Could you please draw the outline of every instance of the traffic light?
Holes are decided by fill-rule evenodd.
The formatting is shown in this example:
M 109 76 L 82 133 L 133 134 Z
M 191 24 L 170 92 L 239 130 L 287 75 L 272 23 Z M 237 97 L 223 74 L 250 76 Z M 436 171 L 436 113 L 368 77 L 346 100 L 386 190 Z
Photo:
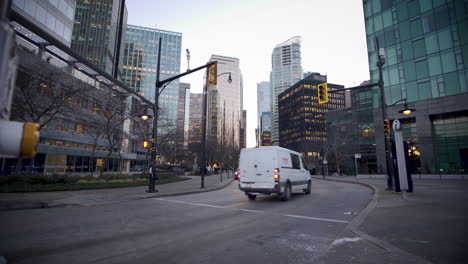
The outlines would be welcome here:
M 388 137 L 390 136 L 391 132 L 391 121 L 389 120 L 384 120 L 384 135 Z
M 149 150 L 152 150 L 154 146 L 154 140 L 150 139 L 147 139 L 143 141 L 143 147 Z
M 208 87 L 215 86 L 217 83 L 217 65 L 216 63 L 211 65 L 208 68 Z
M 318 102 L 319 104 L 323 104 L 328 102 L 328 84 L 326 83 L 321 83 L 320 85 L 319 83 L 317 90 L 318 88 Z

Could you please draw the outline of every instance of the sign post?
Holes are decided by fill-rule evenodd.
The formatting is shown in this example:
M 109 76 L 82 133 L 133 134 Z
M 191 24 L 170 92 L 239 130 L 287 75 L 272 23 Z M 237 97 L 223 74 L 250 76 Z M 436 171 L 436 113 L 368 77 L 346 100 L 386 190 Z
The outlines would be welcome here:
M 359 181 L 358 178 L 358 172 L 357 159 L 361 159 L 361 155 L 360 153 L 356 153 L 354 156 L 355 162 L 356 178 L 357 181 Z
M 400 122 L 399 120 L 394 120 L 393 123 L 393 129 L 395 133 L 395 145 L 397 157 L 398 174 L 399 176 L 400 187 L 402 191 L 403 199 L 407 198 L 406 197 L 406 192 L 408 189 L 408 183 L 406 165 L 405 155 L 404 148 L 402 132 Z

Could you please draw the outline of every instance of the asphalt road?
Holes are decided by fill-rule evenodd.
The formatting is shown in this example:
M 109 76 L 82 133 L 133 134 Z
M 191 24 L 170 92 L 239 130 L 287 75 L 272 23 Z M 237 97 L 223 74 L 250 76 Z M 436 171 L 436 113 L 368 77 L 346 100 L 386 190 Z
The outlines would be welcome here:
M 336 244 L 349 240 L 349 232 L 344 230 L 349 221 L 366 206 L 372 197 L 371 190 L 360 185 L 313 180 L 312 194 L 294 194 L 292 200 L 283 203 L 277 196 L 260 196 L 254 201 L 250 201 L 238 188 L 236 182 L 219 191 L 181 196 L 137 200 L 101 205 L 79 207 L 37 209 L 0 212 L 0 254 L 10 263 L 211 263 L 311 263 L 322 258 Z

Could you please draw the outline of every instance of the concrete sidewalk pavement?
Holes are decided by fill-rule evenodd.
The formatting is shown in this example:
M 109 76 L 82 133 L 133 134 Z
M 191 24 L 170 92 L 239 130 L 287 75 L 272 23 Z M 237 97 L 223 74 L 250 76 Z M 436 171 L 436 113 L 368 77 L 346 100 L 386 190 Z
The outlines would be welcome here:
M 350 245 L 334 248 L 335 253 L 328 257 L 325 263 L 468 263 L 468 238 L 468 181 L 461 180 L 414 179 L 414 193 L 408 193 L 406 197 L 399 193 L 386 190 L 386 179 L 357 178 L 353 176 L 327 176 L 325 180 L 362 184 L 374 189 L 374 197 L 366 209 L 361 212 L 347 227 L 348 235 L 362 237 L 361 241 Z M 322 179 L 322 177 L 313 177 L 317 179 Z
M 84 206 L 118 202 L 130 200 L 179 195 L 201 192 L 211 191 L 223 188 L 232 182 L 233 174 L 228 176 L 225 172 L 222 176 L 216 175 L 205 176 L 204 189 L 201 188 L 201 177 L 189 175 L 184 177 L 190 178 L 187 180 L 155 186 L 158 192 L 154 193 L 146 193 L 147 186 L 119 188 L 83 190 L 73 191 L 41 192 L 17 193 L 0 193 L 0 210 L 11 210 L 58 207 L 75 206 Z

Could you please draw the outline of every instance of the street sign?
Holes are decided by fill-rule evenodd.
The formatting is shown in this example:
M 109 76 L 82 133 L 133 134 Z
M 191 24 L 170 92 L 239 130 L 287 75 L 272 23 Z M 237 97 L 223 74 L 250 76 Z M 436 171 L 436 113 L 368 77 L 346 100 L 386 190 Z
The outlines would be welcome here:
M 361 155 L 362 154 L 359 153 L 355 154 L 355 159 L 361 159 Z

